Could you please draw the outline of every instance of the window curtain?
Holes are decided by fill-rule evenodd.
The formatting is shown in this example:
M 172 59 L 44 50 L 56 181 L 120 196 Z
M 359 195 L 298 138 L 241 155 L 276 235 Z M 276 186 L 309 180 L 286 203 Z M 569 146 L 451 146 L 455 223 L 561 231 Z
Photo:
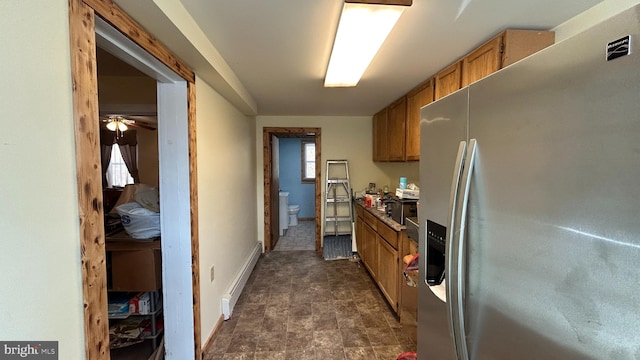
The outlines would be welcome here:
M 116 132 L 102 131 L 101 134 L 102 170 L 103 174 L 103 185 L 107 187 L 106 173 L 110 162 L 111 154 L 111 147 L 114 143 L 118 145 L 125 164 L 135 183 L 139 183 L 140 182 L 137 164 L 137 134 L 135 130 L 128 130 L 120 134 L 122 135 L 116 139 Z M 105 151 L 108 153 L 105 155 Z
M 108 184 L 106 175 L 110 163 L 111 157 L 112 148 L 115 138 L 112 132 L 108 131 L 101 131 L 100 137 L 101 159 L 102 180 L 102 184 L 103 188 L 107 188 Z

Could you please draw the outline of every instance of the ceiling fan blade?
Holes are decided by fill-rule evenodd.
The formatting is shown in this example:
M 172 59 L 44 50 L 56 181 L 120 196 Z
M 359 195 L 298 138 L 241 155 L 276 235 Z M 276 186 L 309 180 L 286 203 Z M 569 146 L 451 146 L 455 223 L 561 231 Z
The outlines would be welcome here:
M 157 124 L 157 116 L 143 115 L 128 115 L 123 117 L 125 118 L 125 119 L 134 121 L 138 123 L 144 123 L 149 125 L 154 126 Z
M 156 129 L 156 127 L 140 123 L 136 122 L 129 124 L 126 125 L 129 126 L 136 127 L 145 129 L 155 131 Z

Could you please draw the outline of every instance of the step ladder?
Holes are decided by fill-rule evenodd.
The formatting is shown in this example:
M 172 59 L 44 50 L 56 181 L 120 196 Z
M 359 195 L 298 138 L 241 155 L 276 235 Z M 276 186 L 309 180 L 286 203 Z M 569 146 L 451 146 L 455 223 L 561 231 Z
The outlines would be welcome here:
M 328 236 L 351 235 L 353 218 L 352 195 L 349 177 L 348 164 L 346 160 L 327 160 L 325 176 L 326 176 L 324 219 L 324 236 Z

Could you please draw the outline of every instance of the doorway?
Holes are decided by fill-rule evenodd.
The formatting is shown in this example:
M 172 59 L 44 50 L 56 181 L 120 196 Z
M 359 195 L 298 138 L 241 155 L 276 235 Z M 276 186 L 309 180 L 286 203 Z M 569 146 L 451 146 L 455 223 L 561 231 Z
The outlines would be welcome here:
M 142 65 L 138 69 L 157 80 L 158 108 L 158 144 L 160 159 L 161 232 L 166 241 L 162 241 L 164 329 L 167 358 L 201 358 L 200 334 L 199 279 L 197 221 L 197 195 L 195 137 L 195 75 L 181 62 L 123 12 L 109 1 L 95 0 L 69 0 L 70 39 L 72 58 L 73 96 L 78 184 L 78 198 L 80 217 L 80 236 L 85 324 L 85 350 L 87 359 L 109 359 L 109 336 L 107 319 L 104 214 L 102 208 L 102 185 L 100 167 L 96 59 L 96 41 L 106 41 L 105 48 L 111 45 L 120 50 L 108 49 L 126 62 Z
M 280 208 L 279 207 L 280 198 L 279 153 L 278 149 L 279 139 L 284 138 L 303 138 L 308 140 L 312 140 L 315 146 L 315 179 L 314 197 L 315 247 L 315 252 L 321 252 L 321 186 L 321 128 L 297 128 L 275 127 L 263 127 L 264 161 L 263 181 L 264 187 L 265 252 L 269 252 L 274 249 L 280 236 L 279 231 Z

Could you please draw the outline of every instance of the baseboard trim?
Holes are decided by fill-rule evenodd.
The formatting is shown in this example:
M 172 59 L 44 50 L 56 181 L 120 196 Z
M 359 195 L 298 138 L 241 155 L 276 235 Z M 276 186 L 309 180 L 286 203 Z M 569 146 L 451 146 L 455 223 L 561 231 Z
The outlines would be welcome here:
M 225 293 L 222 297 L 222 312 L 225 320 L 228 320 L 231 316 L 234 307 L 250 275 L 262 252 L 262 243 L 257 242 L 248 258 L 243 265 L 240 271 Z

